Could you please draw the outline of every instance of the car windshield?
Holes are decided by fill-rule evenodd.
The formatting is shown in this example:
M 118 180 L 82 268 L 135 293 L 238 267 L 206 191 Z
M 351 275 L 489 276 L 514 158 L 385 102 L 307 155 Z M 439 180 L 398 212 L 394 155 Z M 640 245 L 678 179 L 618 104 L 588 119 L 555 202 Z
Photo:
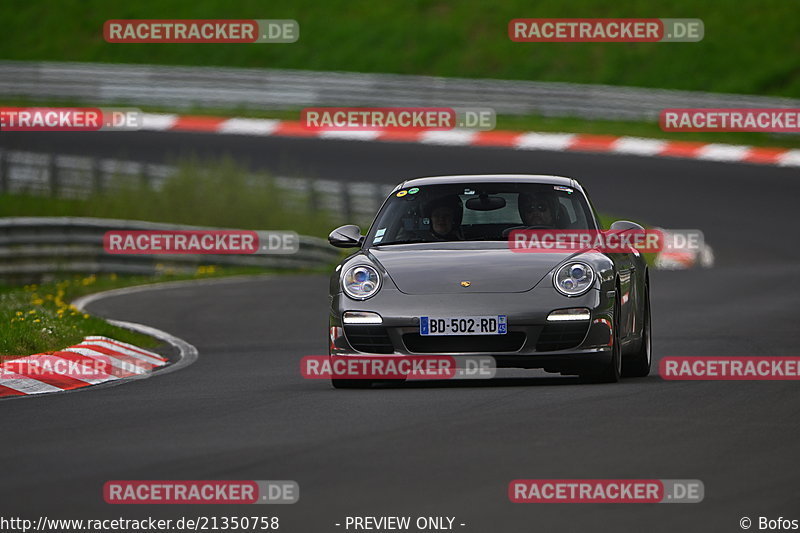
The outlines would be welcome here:
M 450 241 L 506 241 L 509 232 L 514 229 L 596 229 L 594 218 L 582 194 L 571 187 L 549 184 L 525 183 L 460 183 L 407 187 L 394 192 L 379 213 L 367 237 L 367 241 L 371 246 Z

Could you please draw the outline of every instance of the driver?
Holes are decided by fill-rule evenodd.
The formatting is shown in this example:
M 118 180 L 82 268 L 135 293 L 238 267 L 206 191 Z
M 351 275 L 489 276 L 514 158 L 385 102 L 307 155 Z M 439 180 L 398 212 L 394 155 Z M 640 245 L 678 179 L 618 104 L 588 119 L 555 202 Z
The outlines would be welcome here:
M 557 208 L 555 198 L 551 195 L 540 193 L 523 193 L 518 196 L 518 207 L 519 213 L 524 225 L 531 229 L 541 228 L 550 229 L 556 227 L 556 218 Z
M 461 230 L 461 221 L 463 217 L 463 205 L 460 198 L 456 195 L 448 195 L 436 199 L 430 202 L 426 207 L 426 211 L 427 215 L 430 219 L 430 231 L 434 238 L 438 240 L 464 240 Z

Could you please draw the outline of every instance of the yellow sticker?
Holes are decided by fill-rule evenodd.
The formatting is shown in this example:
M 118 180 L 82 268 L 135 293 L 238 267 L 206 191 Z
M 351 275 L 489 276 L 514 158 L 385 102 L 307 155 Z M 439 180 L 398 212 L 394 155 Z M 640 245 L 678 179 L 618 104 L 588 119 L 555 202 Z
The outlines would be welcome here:
M 403 190 L 401 191 L 399 191 L 396 195 L 397 197 L 401 197 L 405 196 L 408 192 L 409 191 Z

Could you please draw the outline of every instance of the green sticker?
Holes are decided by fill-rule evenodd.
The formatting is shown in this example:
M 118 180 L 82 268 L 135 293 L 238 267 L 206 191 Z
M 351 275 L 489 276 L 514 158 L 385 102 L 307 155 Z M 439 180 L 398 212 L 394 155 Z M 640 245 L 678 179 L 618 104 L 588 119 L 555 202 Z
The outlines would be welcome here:
M 419 188 L 415 187 L 408 190 L 409 195 L 410 194 L 417 194 L 415 193 L 419 192 Z

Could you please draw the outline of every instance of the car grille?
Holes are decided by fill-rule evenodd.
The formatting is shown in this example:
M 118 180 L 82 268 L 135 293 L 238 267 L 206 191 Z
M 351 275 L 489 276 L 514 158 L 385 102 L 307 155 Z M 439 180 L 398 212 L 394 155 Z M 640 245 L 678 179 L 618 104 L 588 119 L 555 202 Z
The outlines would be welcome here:
M 538 338 L 536 346 L 536 351 L 549 351 L 573 348 L 579 345 L 585 337 L 589 326 L 589 321 L 582 322 L 547 324 L 542 330 Z
M 367 325 L 345 325 L 344 329 L 347 340 L 354 349 L 361 352 L 386 354 L 393 353 L 394 349 L 385 327 L 381 326 Z
M 403 335 L 403 341 L 410 352 L 428 354 L 439 353 L 502 352 L 514 352 L 522 348 L 526 338 L 525 332 L 510 332 L 503 335 L 457 336 L 423 336 L 418 333 L 408 333 Z

